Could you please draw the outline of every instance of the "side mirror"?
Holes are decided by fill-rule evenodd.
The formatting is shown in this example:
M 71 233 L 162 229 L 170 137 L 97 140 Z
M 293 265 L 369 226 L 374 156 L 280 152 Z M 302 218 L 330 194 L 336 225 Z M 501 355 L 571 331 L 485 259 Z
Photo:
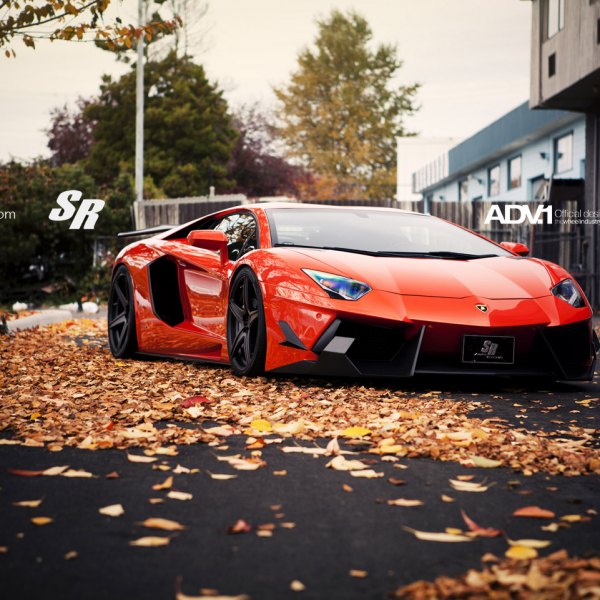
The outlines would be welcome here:
M 515 254 L 522 256 L 528 256 L 530 251 L 528 247 L 522 243 L 512 242 L 500 242 L 500 246 L 509 251 Z
M 212 251 L 219 252 L 222 264 L 223 263 L 227 262 L 228 258 L 227 246 L 228 240 L 224 232 L 215 230 L 194 230 L 189 233 L 187 239 L 189 245 L 200 248 Z

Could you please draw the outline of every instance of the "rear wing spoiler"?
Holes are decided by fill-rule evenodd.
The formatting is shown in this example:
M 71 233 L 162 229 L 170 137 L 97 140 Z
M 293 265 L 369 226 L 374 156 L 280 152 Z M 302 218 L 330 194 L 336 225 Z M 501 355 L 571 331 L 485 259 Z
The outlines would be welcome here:
M 118 233 L 117 238 L 137 237 L 154 235 L 156 234 L 166 232 L 179 226 L 176 225 L 161 225 L 153 227 L 139 230 L 128 231 Z

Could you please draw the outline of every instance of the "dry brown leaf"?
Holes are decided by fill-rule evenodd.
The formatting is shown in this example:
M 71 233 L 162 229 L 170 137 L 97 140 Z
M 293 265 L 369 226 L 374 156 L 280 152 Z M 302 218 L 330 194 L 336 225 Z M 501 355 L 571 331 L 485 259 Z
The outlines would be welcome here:
M 351 569 L 349 572 L 350 577 L 359 578 L 365 578 L 368 576 L 368 572 L 364 570 Z
M 72 560 L 78 557 L 78 552 L 74 550 L 72 550 L 65 553 L 64 558 L 66 560 Z
M 173 476 L 169 476 L 161 483 L 153 485 L 152 488 L 153 490 L 158 491 L 162 490 L 169 489 L 172 487 L 173 481 Z
M 408 532 L 413 534 L 416 538 L 424 541 L 447 542 L 471 542 L 474 538 L 462 534 L 442 532 L 429 532 L 419 531 L 405 526 L 403 529 Z
M 53 522 L 53 519 L 49 517 L 42 516 L 39 516 L 31 518 L 31 522 L 36 525 L 41 526 L 43 526 L 49 524 Z
M 188 501 L 192 499 L 193 495 L 190 493 L 173 490 L 172 490 L 167 493 L 167 497 L 169 498 L 178 500 L 183 501 Z
M 292 591 L 299 592 L 304 591 L 306 588 L 304 584 L 301 581 L 297 580 L 293 580 L 290 584 L 290 588 Z
M 137 455 L 128 453 L 127 456 L 128 460 L 132 462 L 139 463 L 151 463 L 156 461 L 158 459 L 155 457 L 145 456 L 141 455 Z
M 179 523 L 175 521 L 167 519 L 161 518 L 149 518 L 137 524 L 149 528 L 159 529 L 169 531 L 178 531 L 186 529 L 186 527 Z
M 166 537 L 147 536 L 129 542 L 129 545 L 133 546 L 144 547 L 156 547 L 168 545 L 170 542 L 170 538 Z
M 555 515 L 552 511 L 541 508 L 537 506 L 528 506 L 517 509 L 511 515 L 518 517 L 524 517 L 546 519 L 551 519 L 555 517 Z
M 118 517 L 122 516 L 125 512 L 121 504 L 113 504 L 115 505 L 110 505 L 100 508 L 99 511 L 100 514 L 112 517 Z
M 14 506 L 35 508 L 40 506 L 43 501 L 43 498 L 35 500 L 26 500 L 14 502 L 12 503 Z
M 406 507 L 411 507 L 422 506 L 425 502 L 418 500 L 414 499 L 410 499 L 398 498 L 399 499 L 387 500 L 387 505 Z
M 372 469 L 363 469 L 365 470 L 350 471 L 350 475 L 354 477 L 371 479 L 383 477 L 385 473 L 381 472 L 376 472 Z
M 208 475 L 213 479 L 218 480 L 229 480 L 234 479 L 238 477 L 238 475 L 232 474 L 217 474 L 207 471 Z

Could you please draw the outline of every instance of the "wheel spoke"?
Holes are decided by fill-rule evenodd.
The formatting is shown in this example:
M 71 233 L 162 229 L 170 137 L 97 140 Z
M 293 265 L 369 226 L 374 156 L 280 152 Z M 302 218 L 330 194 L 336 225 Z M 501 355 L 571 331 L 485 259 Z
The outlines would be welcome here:
M 232 345 L 231 354 L 234 357 L 240 349 L 245 345 L 245 341 L 247 337 L 247 333 L 245 329 L 240 329 L 236 336 Z
M 122 324 L 126 324 L 127 322 L 127 317 L 125 313 L 126 312 L 123 312 L 112 320 L 109 324 L 109 328 L 114 328 Z
M 243 303 L 245 312 L 248 313 L 250 310 L 250 282 L 248 277 L 244 277 L 243 282 Z
M 127 298 L 123 292 L 120 288 L 119 284 L 119 280 L 115 281 L 115 288 L 120 304 L 124 307 L 129 305 L 129 302 Z
M 248 325 L 249 327 L 253 325 L 258 319 L 258 310 L 253 310 L 248 312 Z
M 251 348 L 250 337 L 250 333 L 248 332 L 246 336 L 245 336 L 243 348 L 244 348 L 244 353 L 246 362 L 250 362 L 252 354 Z
M 242 321 L 243 323 L 244 313 L 244 309 L 239 306 L 235 303 L 233 299 L 231 299 L 229 303 L 229 307 L 236 320 L 237 321 L 241 323 Z

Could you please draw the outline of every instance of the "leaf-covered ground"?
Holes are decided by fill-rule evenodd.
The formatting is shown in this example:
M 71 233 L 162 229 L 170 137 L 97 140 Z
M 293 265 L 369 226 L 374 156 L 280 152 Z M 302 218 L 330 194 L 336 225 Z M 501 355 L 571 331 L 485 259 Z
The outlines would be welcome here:
M 479 401 L 476 393 L 459 398 L 425 388 L 403 391 L 399 385 L 365 384 L 360 381 L 340 381 L 270 378 L 235 378 L 229 369 L 173 361 L 115 360 L 105 346 L 105 321 L 80 320 L 0 338 L 1 382 L 0 427 L 25 445 L 46 445 L 50 451 L 59 451 L 64 445 L 88 449 L 143 447 L 150 452 L 171 445 L 215 441 L 224 434 L 241 431 L 260 439 L 268 433 L 280 438 L 293 436 L 302 439 L 346 437 L 360 438 L 366 449 L 375 454 L 450 460 L 473 466 L 507 466 L 526 474 L 540 471 L 568 475 L 600 473 L 600 451 L 592 445 L 597 432 L 594 419 L 563 423 L 554 431 L 518 427 L 496 416 L 489 404 Z M 586 393 L 578 402 L 575 413 L 595 410 L 600 400 Z M 207 422 L 225 425 L 226 429 L 205 426 Z M 548 393 L 548 411 L 552 410 L 552 393 Z
M 600 563 L 588 554 L 594 546 L 598 508 L 594 504 L 600 461 L 597 439 L 597 385 L 539 388 L 433 380 L 386 382 L 267 377 L 237 378 L 227 369 L 174 361 L 113 359 L 106 346 L 105 321 L 80 320 L 0 338 L 0 450 L 4 457 L 0 535 L 0 565 L 10 565 L 11 583 L 22 582 L 32 560 L 44 551 L 50 570 L 30 580 L 31 591 L 60 580 L 72 560 L 91 578 L 97 553 L 109 552 L 116 562 L 144 572 L 162 573 L 161 586 L 171 585 L 177 600 L 193 600 L 213 592 L 186 597 L 176 578 L 185 573 L 185 590 L 199 568 L 185 559 L 208 537 L 220 552 L 229 552 L 227 539 L 268 540 L 268 560 L 278 560 L 284 583 L 279 598 L 302 593 L 307 598 L 320 598 L 322 589 L 344 589 L 345 598 L 358 597 L 366 590 L 391 591 L 400 598 L 536 598 L 599 597 Z M 268 588 L 270 576 L 250 574 L 261 568 L 261 548 L 248 541 L 238 544 L 246 562 L 223 563 L 208 545 L 202 553 L 204 582 L 212 572 L 215 588 L 229 585 L 258 599 Z M 328 540 L 342 540 L 344 548 L 331 553 L 320 541 L 325 533 Z M 322 583 L 321 552 L 333 571 L 327 585 Z M 94 540 L 80 538 L 89 523 Z M 305 548 L 291 559 L 288 549 Z M 151 578 L 145 583 L 150 591 L 158 583 Z M 54 551 L 57 540 L 65 552 Z M 215 576 L 223 569 L 232 576 Z M 74 505 L 64 504 L 65 493 Z M 450 566 L 459 559 L 462 569 Z

